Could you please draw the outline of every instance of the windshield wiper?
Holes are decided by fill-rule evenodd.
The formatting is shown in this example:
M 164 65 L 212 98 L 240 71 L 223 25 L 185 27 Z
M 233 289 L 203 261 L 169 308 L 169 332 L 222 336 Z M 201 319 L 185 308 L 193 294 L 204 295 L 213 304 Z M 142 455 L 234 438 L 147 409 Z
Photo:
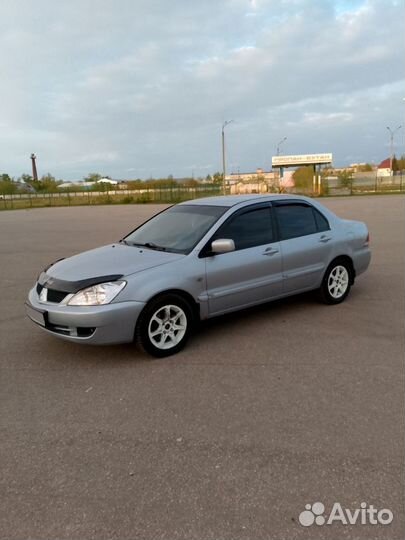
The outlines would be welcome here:
M 152 242 L 147 242 L 142 245 L 144 246 L 151 249 L 162 251 L 166 251 L 166 247 L 162 246 L 160 246 Z
M 142 243 L 130 242 L 124 239 L 123 238 L 120 242 L 124 243 L 131 246 L 138 247 L 145 247 L 149 249 L 157 250 L 162 251 L 166 251 L 166 247 L 160 246 L 151 242 Z

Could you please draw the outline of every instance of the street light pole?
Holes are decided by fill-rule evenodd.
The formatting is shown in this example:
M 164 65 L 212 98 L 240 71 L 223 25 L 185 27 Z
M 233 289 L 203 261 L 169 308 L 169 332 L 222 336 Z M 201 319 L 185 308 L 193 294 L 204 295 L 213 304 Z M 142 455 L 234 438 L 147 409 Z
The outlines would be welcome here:
M 399 125 L 396 129 L 392 130 L 391 128 L 387 126 L 387 130 L 389 131 L 390 135 L 390 174 L 391 178 L 393 176 L 393 172 L 392 168 L 393 164 L 394 148 L 394 137 L 395 133 L 403 126 Z
M 279 156 L 280 154 L 280 145 L 287 140 L 287 137 L 284 137 L 283 139 L 278 142 L 276 151 L 276 155 Z
M 280 148 L 281 144 L 285 142 L 287 139 L 287 137 L 285 137 L 277 143 L 276 154 L 278 157 L 280 154 Z M 281 185 L 280 182 L 282 181 L 283 177 L 283 167 L 280 167 L 279 172 L 279 190 Z
M 223 175 L 223 195 L 226 195 L 226 163 L 225 136 L 225 127 L 229 124 L 233 122 L 233 120 L 229 120 L 231 121 L 225 121 L 222 126 L 222 155 Z

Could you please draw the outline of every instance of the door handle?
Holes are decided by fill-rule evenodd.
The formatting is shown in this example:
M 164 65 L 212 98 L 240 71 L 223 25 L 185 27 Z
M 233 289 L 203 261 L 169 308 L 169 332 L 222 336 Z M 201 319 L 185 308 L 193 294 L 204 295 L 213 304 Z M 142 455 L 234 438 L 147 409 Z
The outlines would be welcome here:
M 331 240 L 331 237 L 330 236 L 322 235 L 319 240 L 319 242 L 325 243 Z
M 270 256 L 271 256 L 279 252 L 279 250 L 274 248 L 270 248 L 272 247 L 268 248 L 264 251 L 263 255 Z

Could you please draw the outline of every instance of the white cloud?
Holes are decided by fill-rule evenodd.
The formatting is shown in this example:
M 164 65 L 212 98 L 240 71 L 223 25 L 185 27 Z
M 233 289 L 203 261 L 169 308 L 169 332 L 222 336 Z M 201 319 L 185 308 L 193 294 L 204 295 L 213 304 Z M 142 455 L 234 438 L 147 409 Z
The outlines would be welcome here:
M 305 112 L 299 120 L 292 122 L 288 122 L 287 125 L 293 127 L 297 126 L 301 126 L 312 125 L 320 127 L 328 126 L 333 128 L 340 124 L 345 123 L 351 122 L 353 119 L 353 113 L 337 112 L 330 112 L 326 113 L 314 112 Z
M 120 0 L 119 9 L 113 0 L 57 3 L 45 0 L 35 2 L 3 0 L 0 9 L 0 69 L 3 78 L 0 87 L 1 154 L 0 169 L 16 175 L 29 169 L 29 153 L 37 152 L 40 172 L 50 171 L 61 177 L 76 177 L 97 169 L 110 176 L 184 174 L 191 167 L 196 175 L 207 173 L 207 163 L 212 164 L 212 172 L 220 167 L 219 131 L 222 120 L 232 118 L 237 121 L 228 130 L 229 158 L 243 170 L 266 166 L 280 136 L 288 136 L 286 147 L 292 152 L 306 151 L 308 144 L 316 151 L 326 146 L 341 161 L 356 147 L 361 162 L 385 153 L 385 125 L 400 122 L 405 112 L 403 75 L 401 69 L 404 53 L 402 34 L 403 6 L 393 0 L 344 1 L 340 0 L 233 0 L 200 2 L 152 0 Z

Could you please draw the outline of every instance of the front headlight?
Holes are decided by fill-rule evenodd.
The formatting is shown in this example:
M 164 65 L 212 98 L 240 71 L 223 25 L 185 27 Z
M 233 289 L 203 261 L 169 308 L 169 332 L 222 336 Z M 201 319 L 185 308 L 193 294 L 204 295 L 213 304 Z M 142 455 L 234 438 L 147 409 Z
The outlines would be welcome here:
M 118 281 L 114 282 L 110 282 L 98 284 L 79 291 L 71 297 L 67 303 L 67 305 L 74 306 L 93 306 L 109 304 L 126 285 L 126 281 Z

